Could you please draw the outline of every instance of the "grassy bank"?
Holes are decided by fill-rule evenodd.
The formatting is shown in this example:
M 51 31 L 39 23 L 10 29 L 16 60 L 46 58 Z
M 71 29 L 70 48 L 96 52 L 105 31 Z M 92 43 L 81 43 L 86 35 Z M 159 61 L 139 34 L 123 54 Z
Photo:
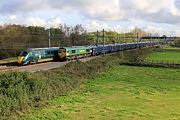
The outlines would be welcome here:
M 99 120 L 108 119 L 132 119 L 130 120 L 139 119 L 144 119 L 155 120 L 159 119 L 163 120 L 170 119 L 180 119 L 180 105 L 179 101 L 180 95 L 180 70 L 160 68 L 131 67 L 127 66 L 117 66 L 109 69 L 95 77 L 87 80 L 81 86 L 81 87 L 73 91 L 66 96 L 57 97 L 45 108 L 41 110 L 36 110 L 24 118 L 23 119 L 31 120 L 38 119 L 42 120 L 55 119 L 69 119 L 76 120 L 95 119 Z
M 179 63 L 178 62 L 180 63 L 180 48 L 176 48 L 170 47 L 166 48 L 166 47 L 162 49 L 157 51 L 158 52 L 153 52 L 153 53 L 147 56 L 147 60 L 156 61 L 166 61 Z
M 164 51 L 171 51 L 176 52 L 180 52 L 180 48 L 174 47 L 175 48 L 171 47 L 169 48 L 163 48 Z
M 139 49 L 141 50 L 136 50 L 121 52 L 114 54 L 101 57 L 92 60 L 86 63 L 79 62 L 67 64 L 66 66 L 48 71 L 41 72 L 35 73 L 1 73 L 0 76 L 0 119 L 16 119 L 22 116 L 32 108 L 38 108 L 42 106 L 46 106 L 48 101 L 55 97 L 60 96 L 66 95 L 70 91 L 78 87 L 82 83 L 84 79 L 88 78 L 92 78 L 99 74 L 107 69 L 117 65 L 124 61 L 133 61 L 141 58 L 149 53 L 152 49 Z
M 0 60 L 0 64 L 11 62 L 17 62 L 17 57 L 11 57 L 13 58 L 9 58 Z
M 147 60 L 160 61 L 166 61 L 179 63 L 178 62 L 180 63 L 180 50 L 179 52 L 171 51 L 166 51 L 162 52 L 157 52 L 150 54 L 147 58 Z

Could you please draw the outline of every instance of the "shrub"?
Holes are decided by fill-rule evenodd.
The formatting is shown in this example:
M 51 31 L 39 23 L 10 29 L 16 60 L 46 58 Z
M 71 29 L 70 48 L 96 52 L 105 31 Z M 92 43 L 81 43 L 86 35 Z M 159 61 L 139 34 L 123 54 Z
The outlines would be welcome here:
M 17 111 L 20 111 L 28 109 L 29 106 L 39 106 L 42 100 L 43 101 L 48 99 L 44 99 L 45 97 L 48 98 L 47 90 L 47 86 L 44 79 L 38 75 L 32 76 L 32 74 L 28 73 L 24 73 L 12 72 L 14 73 L 10 73 L 0 74 L 0 116 L 9 117 L 7 116 L 12 116 L 12 114 L 17 113 L 21 113 Z

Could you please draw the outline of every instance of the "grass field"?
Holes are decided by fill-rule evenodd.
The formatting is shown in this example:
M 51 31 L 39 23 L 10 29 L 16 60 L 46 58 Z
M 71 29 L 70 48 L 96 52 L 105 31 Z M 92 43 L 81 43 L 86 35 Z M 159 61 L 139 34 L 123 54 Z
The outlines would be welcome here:
M 180 63 L 180 50 L 179 52 L 171 51 L 167 51 L 163 52 L 157 52 L 150 54 L 147 58 L 147 60 L 160 61 L 166 61 L 174 62 L 178 63 L 176 62 Z
M 17 58 L 15 57 L 11 58 L 9 58 L 0 60 L 0 64 L 3 63 L 12 62 L 16 62 L 17 60 Z
M 168 51 L 175 51 L 180 52 L 180 48 L 175 48 L 172 47 L 168 48 L 163 48 L 163 50 Z
M 51 120 L 62 119 L 83 120 L 91 119 L 102 120 L 120 120 L 118 119 L 126 120 L 128 119 L 133 120 L 141 120 L 145 119 L 154 120 L 160 119 L 162 120 L 171 119 L 175 120 L 180 118 L 180 69 L 152 68 L 138 67 L 122 66 L 117 66 L 110 69 L 101 74 L 94 78 L 86 80 L 80 87 L 66 96 L 57 97 L 57 98 L 50 102 L 48 106 L 41 110 L 35 110 L 22 119 L 35 120 L 47 120 L 45 119 Z

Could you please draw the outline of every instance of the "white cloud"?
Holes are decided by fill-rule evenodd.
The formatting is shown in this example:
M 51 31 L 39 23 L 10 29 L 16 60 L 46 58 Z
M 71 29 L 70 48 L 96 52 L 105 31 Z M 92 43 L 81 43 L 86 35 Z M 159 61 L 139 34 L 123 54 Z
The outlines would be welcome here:
M 91 21 L 85 25 L 84 26 L 88 31 L 93 32 L 99 30 L 97 31 L 102 31 L 104 29 L 107 31 L 114 31 L 119 33 L 123 33 L 130 32 L 135 29 L 136 26 L 131 24 L 129 24 L 126 28 L 121 26 L 122 25 L 119 25 L 113 26 L 106 23 L 101 23 L 103 22 L 100 23 L 94 20 Z
M 169 4 L 170 7 L 170 11 L 174 16 L 180 16 L 180 0 L 179 3 L 175 2 L 175 4 Z M 179 5 L 178 4 L 179 4 Z M 179 6 L 179 7 L 178 7 Z
M 99 23 L 96 21 L 93 20 L 91 21 L 85 25 L 84 26 L 88 31 L 93 32 L 99 30 L 97 31 L 102 31 L 104 29 L 107 31 L 115 31 L 119 33 L 125 32 L 125 30 L 122 26 L 118 25 L 114 26 L 109 25 L 106 23 Z
M 11 20 L 13 20 L 17 18 L 17 16 L 16 15 L 12 15 L 8 18 Z
M 13 15 L 12 14 L 9 18 L 9 19 L 10 20 L 5 22 L 9 22 L 13 24 L 22 24 L 28 26 L 39 26 L 48 28 L 50 27 L 57 28 L 61 25 L 59 24 L 64 24 L 61 19 L 62 18 L 56 17 L 52 17 L 52 18 L 47 20 L 39 17 L 31 17 L 17 18 L 17 16 Z M 0 22 L 0 24 L 5 24 L 2 22 Z
M 125 30 L 122 26 L 118 25 L 114 27 L 113 26 L 113 31 L 115 31 L 119 33 L 121 33 L 125 32 Z
M 47 24 L 46 27 L 50 27 L 57 28 L 61 25 L 59 24 L 63 24 L 62 20 L 60 19 L 62 18 L 56 17 L 51 17 L 53 18 L 48 21 L 47 20 Z
M 47 4 L 47 0 L 34 0 L 36 1 L 30 0 L 32 1 L 26 0 L 1 0 L 0 3 L 1 6 L 0 7 L 1 14 L 5 14 L 20 13 L 20 12 L 23 13 L 31 12 L 35 10 L 38 10 L 47 9 L 49 5 Z
M 156 26 L 148 26 L 145 28 L 143 29 L 148 33 L 150 33 L 153 37 L 153 35 L 157 35 L 161 36 L 164 35 L 168 35 L 168 36 L 172 34 L 169 32 L 164 28 Z
M 135 29 L 137 27 L 135 25 L 131 24 L 126 28 L 130 31 L 131 31 Z
M 28 25 L 52 27 L 58 27 L 62 22 L 61 17 L 64 21 L 63 15 L 67 19 L 69 14 L 77 15 L 81 21 L 91 21 L 85 25 L 87 25 L 88 30 L 92 31 L 96 31 L 98 29 L 102 30 L 103 28 L 109 30 L 115 30 L 119 32 L 125 31 L 123 32 L 129 31 L 133 29 L 137 23 L 137 21 L 143 21 L 142 25 L 143 24 L 152 23 L 158 24 L 160 23 L 173 25 L 177 30 L 180 25 L 180 0 L 110 0 L 112 1 L 106 0 L 34 0 L 28 1 L 30 0 L 0 0 L 0 14 L 1 16 L 0 21 L 12 23 L 23 24 Z M 157 26 L 153 27 L 149 24 L 146 30 L 157 32 L 158 29 L 161 33 L 165 32 L 162 27 Z M 125 28 L 121 27 L 119 24 L 115 25 L 110 25 L 106 23 L 114 23 L 112 22 L 118 23 L 121 21 L 126 22 L 130 25 Z M 77 23 L 77 19 L 70 18 L 72 22 L 70 23 L 79 24 L 83 23 Z M 42 15 L 43 11 L 48 13 Z M 48 11 L 57 11 L 51 13 Z M 58 16 L 52 18 L 49 16 Z M 34 12 L 37 15 L 33 15 Z M 58 17 L 62 13 L 60 18 Z
M 105 23 L 99 23 L 95 21 L 91 21 L 84 26 L 88 31 L 93 32 L 98 30 L 101 31 L 104 29 L 107 29 L 105 30 L 110 29 L 108 25 Z
M 25 19 L 27 21 L 24 21 L 28 23 L 27 24 L 34 26 L 45 26 L 46 22 L 46 21 L 38 17 L 33 18 L 35 17 L 29 17 Z
M 169 0 L 133 0 L 132 3 L 133 6 L 135 6 L 135 9 L 146 11 L 148 13 L 154 13 L 160 10 L 161 8 L 168 7 L 167 4 L 168 6 Z
M 180 37 L 180 30 L 176 30 L 175 32 L 175 36 L 176 36 Z
M 172 24 L 178 24 L 180 17 L 179 12 L 180 14 L 180 4 L 179 0 L 110 0 L 112 1 L 106 0 L 38 0 L 34 1 L 22 0 L 2 0 L 0 3 L 1 7 L 0 8 L 1 14 L 20 13 L 27 14 L 25 13 L 35 11 L 37 12 L 43 10 L 51 10 L 55 9 L 59 10 L 64 11 L 78 12 L 79 14 L 84 16 L 84 18 L 89 19 L 93 19 L 105 21 L 108 20 L 112 20 L 112 21 L 136 19 L 136 18 L 141 19 L 148 21 L 158 22 Z M 170 16 L 172 20 L 167 19 L 166 14 Z M 153 16 L 161 16 L 159 17 L 153 18 L 155 17 Z M 165 14 L 166 15 L 161 15 L 161 14 Z
M 178 8 L 176 9 L 180 9 L 180 0 L 175 0 L 175 6 Z

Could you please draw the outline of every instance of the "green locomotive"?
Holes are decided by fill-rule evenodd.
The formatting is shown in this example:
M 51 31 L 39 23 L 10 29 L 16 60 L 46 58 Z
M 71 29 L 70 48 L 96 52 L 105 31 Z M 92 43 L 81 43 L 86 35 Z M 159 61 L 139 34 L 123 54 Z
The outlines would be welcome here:
M 92 48 L 89 46 L 75 46 L 71 47 L 64 47 L 59 49 L 59 53 L 58 54 L 60 58 L 60 60 L 65 61 L 65 60 L 69 60 L 79 58 L 90 56 L 91 56 L 92 52 Z

